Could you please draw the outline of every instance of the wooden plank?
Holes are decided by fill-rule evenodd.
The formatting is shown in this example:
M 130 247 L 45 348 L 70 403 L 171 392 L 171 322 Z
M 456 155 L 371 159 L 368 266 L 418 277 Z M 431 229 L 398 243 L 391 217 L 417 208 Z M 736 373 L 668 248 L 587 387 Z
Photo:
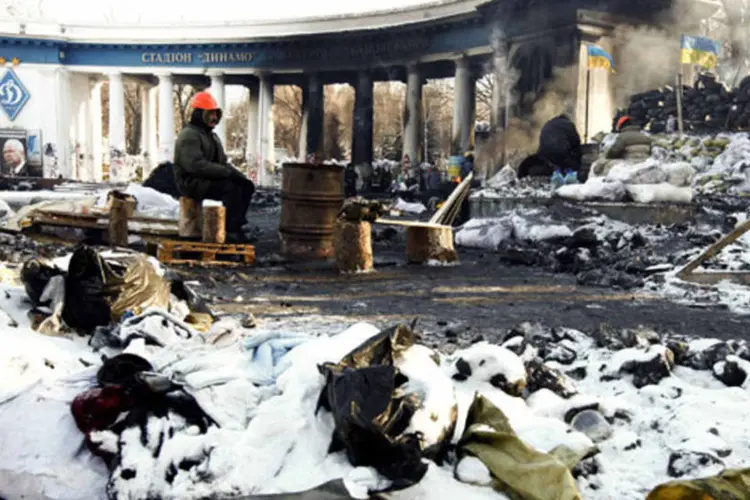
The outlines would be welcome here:
M 677 274 L 681 279 L 689 281 L 688 278 L 699 266 L 709 259 L 714 257 L 720 253 L 724 248 L 734 242 L 743 235 L 750 229 L 750 219 L 748 219 L 724 237 L 710 246 L 696 258 L 686 264 Z
M 735 283 L 747 285 L 750 284 L 750 272 L 742 271 L 730 272 L 732 271 L 694 271 L 680 278 L 691 283 L 710 285 L 714 285 L 722 281 L 729 281 Z
M 455 206 L 461 204 L 459 198 L 468 193 L 473 177 L 473 173 L 470 173 L 452 192 L 451 194 L 438 211 L 434 213 L 429 222 L 434 224 L 451 225 L 455 217 L 451 220 L 448 219 Z
M 394 225 L 409 227 L 416 227 L 435 228 L 446 227 L 443 225 L 429 222 L 415 221 L 407 221 L 387 219 L 380 218 L 375 221 L 376 224 Z
M 66 218 L 72 220 L 93 220 L 108 219 L 109 213 L 105 210 L 93 210 L 86 213 L 80 212 L 71 212 L 43 209 L 35 210 L 34 216 L 49 216 L 61 218 Z M 171 224 L 178 226 L 179 220 L 150 217 L 141 215 L 136 213 L 127 220 L 134 222 L 162 224 Z

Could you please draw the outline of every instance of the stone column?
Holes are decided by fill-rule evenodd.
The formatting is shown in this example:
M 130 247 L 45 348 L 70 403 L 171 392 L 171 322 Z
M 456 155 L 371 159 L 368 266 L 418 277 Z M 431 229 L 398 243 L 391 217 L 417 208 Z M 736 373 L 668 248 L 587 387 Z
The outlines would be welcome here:
M 454 103 L 452 133 L 452 154 L 456 155 L 461 154 L 469 150 L 473 147 L 473 133 L 475 118 L 475 80 L 471 72 L 468 58 L 464 57 L 456 61 L 454 92 Z
M 90 96 L 89 109 L 90 133 L 89 148 L 92 161 L 92 176 L 94 181 L 101 182 L 103 175 L 102 167 L 103 159 L 103 133 L 101 95 L 102 81 L 94 81 L 91 88 Z
M 315 73 L 308 75 L 306 85 L 303 86 L 303 93 L 302 116 L 300 135 L 299 155 L 301 160 L 305 161 L 310 154 L 317 159 L 323 160 L 324 96 L 324 87 L 319 75 Z
M 225 91 L 224 74 L 221 72 L 209 72 L 209 76 L 211 82 L 209 90 L 212 95 L 216 100 L 220 108 L 226 113 L 225 104 Z M 225 121 L 223 118 L 215 128 L 214 131 L 219 137 L 225 149 L 227 147 L 226 140 L 226 134 Z
M 253 81 L 247 84 L 249 105 L 248 106 L 247 128 L 246 133 L 246 148 L 245 155 L 248 167 L 254 167 L 258 159 L 259 151 L 259 136 L 258 132 L 259 124 L 259 90 L 260 86 L 258 81 Z
M 373 158 L 373 84 L 372 75 L 367 71 L 361 71 L 357 76 L 355 87 L 356 94 L 353 115 L 352 156 L 352 163 L 355 165 L 371 165 Z
M 75 135 L 77 148 L 76 149 L 76 168 L 74 174 L 74 179 L 82 181 L 91 181 L 90 173 L 91 169 L 90 142 L 91 138 L 90 133 L 91 127 L 89 121 L 90 83 L 87 79 L 81 83 L 79 77 L 76 87 L 80 90 L 81 94 L 76 113 L 76 131 Z
M 275 162 L 274 147 L 274 127 L 272 110 L 274 85 L 270 74 L 263 74 L 260 76 L 259 93 L 258 120 L 258 157 L 259 161 L 258 182 L 260 186 L 267 186 L 271 184 L 271 179 L 269 176 L 269 169 L 272 168 Z
M 158 158 L 158 141 L 157 137 L 158 127 L 157 117 L 158 101 L 158 87 L 142 87 L 142 129 L 141 146 L 142 152 L 147 154 L 148 173 L 144 173 L 144 179 L 149 174 L 157 164 Z
M 494 82 L 491 99 L 491 126 L 493 130 L 505 128 L 505 110 L 508 99 L 508 94 L 512 85 L 512 77 L 508 57 L 508 43 L 505 35 L 499 26 L 493 26 L 492 33 L 490 41 L 493 52 L 492 65 L 492 70 Z
M 109 76 L 109 143 L 110 155 L 114 149 L 124 154 L 126 148 L 125 133 L 125 118 L 124 95 L 124 89 L 122 77 L 121 73 L 111 73 Z
M 422 83 L 423 83 L 419 69 L 416 65 L 412 65 L 407 68 L 407 85 L 404 114 L 403 147 L 402 157 L 407 154 L 411 162 L 415 166 L 419 164 L 422 151 L 421 145 L 422 127 Z
M 70 74 L 67 69 L 61 68 L 56 71 L 55 76 L 57 92 L 56 97 L 56 110 L 55 117 L 56 121 L 55 138 L 42 139 L 52 143 L 54 156 L 45 158 L 45 176 L 56 177 L 61 176 L 67 179 L 71 179 L 72 171 L 71 130 L 71 108 L 70 103 L 72 99 L 70 81 Z
M 158 110 L 158 163 L 173 161 L 175 137 L 174 124 L 174 105 L 172 76 L 168 73 L 155 75 L 159 77 L 158 92 Z

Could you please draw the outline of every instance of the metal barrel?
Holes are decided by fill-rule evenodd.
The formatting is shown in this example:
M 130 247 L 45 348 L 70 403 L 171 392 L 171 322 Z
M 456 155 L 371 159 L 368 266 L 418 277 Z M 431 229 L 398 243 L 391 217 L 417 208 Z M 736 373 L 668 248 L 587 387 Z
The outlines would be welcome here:
M 343 174 L 345 168 L 337 165 L 317 165 L 301 163 L 284 163 L 282 169 L 282 201 L 279 231 L 281 236 L 281 253 L 289 260 L 321 260 L 330 259 L 334 257 L 333 240 L 333 229 L 344 200 Z

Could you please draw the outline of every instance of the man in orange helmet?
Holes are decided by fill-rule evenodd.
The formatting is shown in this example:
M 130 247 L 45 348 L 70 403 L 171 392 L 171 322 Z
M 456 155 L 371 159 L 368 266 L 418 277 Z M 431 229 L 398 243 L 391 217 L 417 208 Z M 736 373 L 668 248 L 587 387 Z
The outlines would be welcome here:
M 227 158 L 220 140 L 213 130 L 218 124 L 222 116 L 222 111 L 211 94 L 204 91 L 196 94 L 191 102 L 192 114 L 189 122 L 179 134 L 175 146 L 174 165 L 175 181 L 180 192 L 184 196 L 199 200 L 209 199 L 221 201 L 226 209 L 226 228 L 228 241 L 237 242 L 244 240 L 242 228 L 246 221 L 245 216 L 255 187 L 247 177 L 227 162 Z
M 617 122 L 616 126 L 617 136 L 613 144 L 606 153 L 606 159 L 619 159 L 640 161 L 651 157 L 652 138 L 642 133 L 640 127 L 634 123 L 630 116 L 622 116 Z

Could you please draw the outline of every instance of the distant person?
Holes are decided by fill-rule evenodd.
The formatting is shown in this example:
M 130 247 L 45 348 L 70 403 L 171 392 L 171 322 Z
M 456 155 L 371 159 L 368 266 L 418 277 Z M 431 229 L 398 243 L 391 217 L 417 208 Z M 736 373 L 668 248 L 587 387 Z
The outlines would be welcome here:
M 622 116 L 617 123 L 617 136 L 613 144 L 606 153 L 606 159 L 619 159 L 640 161 L 651 157 L 652 138 L 642 133 L 640 127 L 635 124 L 630 116 Z
M 26 163 L 25 148 L 21 141 L 14 139 L 7 139 L 3 146 L 3 174 L 18 177 L 41 176 L 41 174 L 37 172 Z
M 425 173 L 425 182 L 426 190 L 431 191 L 435 191 L 440 189 L 442 181 L 441 174 L 434 165 L 430 165 Z
M 345 197 L 357 197 L 357 185 L 358 173 L 354 167 L 351 163 L 346 166 L 344 174 L 344 185 Z
M 575 125 L 568 115 L 564 113 L 545 123 L 540 133 L 539 146 L 536 153 L 528 157 L 519 165 L 518 178 L 529 176 L 540 176 L 549 178 L 557 168 L 562 171 L 571 170 L 576 172 L 580 169 L 582 157 L 582 148 L 580 136 Z
M 471 151 L 467 151 L 464 155 L 461 165 L 460 169 L 461 175 L 460 173 L 461 180 L 465 179 L 469 174 L 473 173 L 474 167 L 474 156 Z
M 198 200 L 210 199 L 222 202 L 226 209 L 226 222 L 227 240 L 233 242 L 245 241 L 241 228 L 246 222 L 246 213 L 252 196 L 255 190 L 254 184 L 243 174 L 227 162 L 227 158 L 219 138 L 213 131 L 221 119 L 222 112 L 213 96 L 205 91 L 196 94 L 191 103 L 192 112 L 189 123 L 182 129 L 175 143 L 174 168 L 175 181 L 181 195 Z

